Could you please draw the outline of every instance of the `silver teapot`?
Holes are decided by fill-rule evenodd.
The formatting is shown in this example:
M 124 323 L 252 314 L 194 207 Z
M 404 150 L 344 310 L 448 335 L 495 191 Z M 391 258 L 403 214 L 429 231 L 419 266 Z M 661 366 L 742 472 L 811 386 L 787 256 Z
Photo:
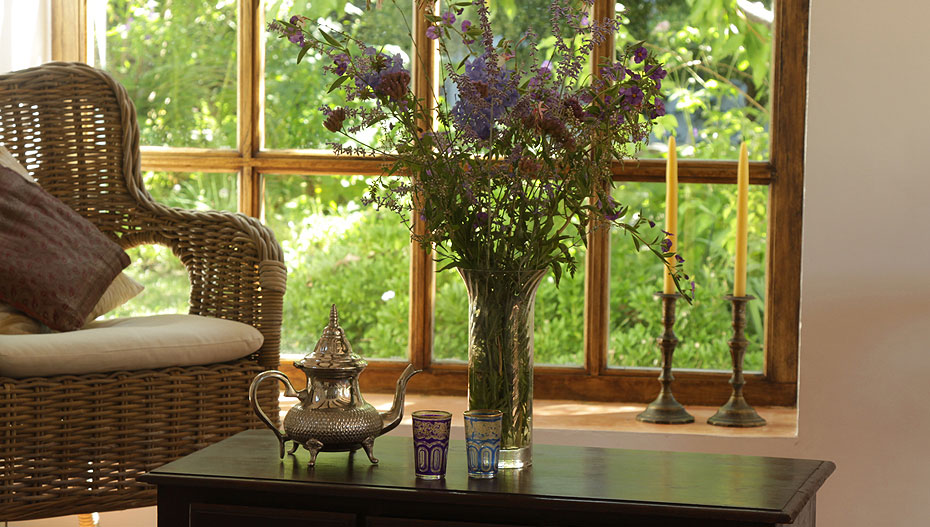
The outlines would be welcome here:
M 288 454 L 293 454 L 301 445 L 310 452 L 309 466 L 314 466 L 318 452 L 354 451 L 363 447 L 371 463 L 378 463 L 372 452 L 375 438 L 398 426 L 402 418 L 406 385 L 409 379 L 421 371 L 408 364 L 397 382 L 392 407 L 386 413 L 381 413 L 362 398 L 357 378 L 367 365 L 366 361 L 354 353 L 338 322 L 338 313 L 334 304 L 331 309 L 330 320 L 314 350 L 294 365 L 305 373 L 307 380 L 306 390 L 296 391 L 286 375 L 277 369 L 259 373 L 251 383 L 249 394 L 251 407 L 262 421 L 273 430 L 279 441 L 279 456 L 284 458 L 286 441 L 294 441 Z M 286 414 L 282 433 L 259 407 L 257 394 L 259 383 L 269 378 L 280 380 L 285 386 L 285 396 L 299 398 L 298 402 Z

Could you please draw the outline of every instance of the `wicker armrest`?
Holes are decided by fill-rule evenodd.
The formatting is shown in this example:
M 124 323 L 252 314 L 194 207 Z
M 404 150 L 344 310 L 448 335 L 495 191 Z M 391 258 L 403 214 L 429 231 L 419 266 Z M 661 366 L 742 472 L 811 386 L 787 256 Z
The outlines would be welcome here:
M 255 219 L 242 214 L 219 211 L 196 211 L 167 207 L 155 202 L 145 193 L 141 198 L 147 221 L 137 230 L 122 237 L 120 243 L 126 248 L 146 243 L 158 243 L 168 246 L 186 267 L 191 284 L 190 313 L 200 315 L 235 320 L 252 325 L 261 331 L 265 339 L 258 358 L 263 366 L 274 367 L 278 364 L 284 292 L 286 288 L 286 270 L 281 249 L 271 230 Z

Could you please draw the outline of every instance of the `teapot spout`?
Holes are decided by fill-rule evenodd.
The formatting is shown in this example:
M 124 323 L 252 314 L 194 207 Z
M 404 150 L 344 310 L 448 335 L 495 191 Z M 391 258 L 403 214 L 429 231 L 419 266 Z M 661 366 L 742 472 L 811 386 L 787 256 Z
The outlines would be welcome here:
M 400 423 L 403 416 L 405 393 L 407 383 L 412 376 L 423 370 L 416 370 L 412 364 L 409 364 L 402 373 L 396 384 L 396 389 L 392 406 L 387 412 L 381 414 L 382 421 L 383 425 L 380 434 L 384 434 L 396 428 Z

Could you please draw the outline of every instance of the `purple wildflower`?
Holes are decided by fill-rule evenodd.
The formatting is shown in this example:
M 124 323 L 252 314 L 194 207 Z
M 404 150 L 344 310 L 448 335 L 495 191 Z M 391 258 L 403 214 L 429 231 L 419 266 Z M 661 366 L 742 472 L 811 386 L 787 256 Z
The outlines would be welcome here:
M 477 229 L 487 224 L 488 224 L 488 219 L 489 217 L 487 212 L 483 211 L 479 211 L 476 215 L 475 221 L 472 226 Z
M 485 54 L 465 63 L 465 75 L 455 77 L 462 96 L 453 107 L 451 113 L 457 124 L 462 128 L 471 129 L 478 138 L 485 140 L 489 138 L 493 122 L 504 114 L 505 110 L 516 103 L 519 95 L 515 87 L 508 82 L 512 72 L 498 69 L 496 78 L 491 78 Z
M 650 226 L 650 228 L 654 228 L 656 224 L 655 223 L 654 221 L 650 220 L 647 219 L 647 221 Z
M 626 104 L 633 106 L 639 106 L 643 101 L 644 97 L 644 93 L 642 89 L 637 86 L 632 86 L 620 91 L 626 95 Z
M 443 22 L 450 26 L 454 23 L 456 19 L 455 14 L 451 11 L 446 11 L 446 12 L 442 14 L 442 18 Z
M 669 252 L 672 246 L 672 240 L 669 238 L 665 238 L 661 243 L 661 247 L 663 252 Z
M 648 54 L 647 50 L 641 46 L 635 50 L 633 57 L 636 64 L 641 63 L 647 58 Z
M 650 117 L 654 118 L 662 116 L 666 114 L 666 111 L 663 100 L 657 98 L 654 103 L 654 107 L 650 113 Z
M 298 30 L 292 33 L 288 36 L 288 40 L 293 43 L 301 47 L 303 47 L 305 43 L 305 38 L 302 32 Z
M 607 195 L 606 205 L 602 203 L 600 207 L 604 212 L 604 216 L 607 220 L 614 221 L 618 220 L 623 214 L 624 210 L 619 205 L 612 195 Z
M 341 53 L 333 57 L 335 67 L 332 72 L 337 75 L 341 75 L 345 73 L 348 67 L 349 61 L 348 55 L 344 53 Z
M 468 31 L 472 24 L 470 20 L 463 20 L 461 23 L 461 30 L 463 33 Z
M 426 34 L 427 38 L 434 40 L 438 39 L 439 37 L 439 31 L 437 27 L 435 26 L 429 26 L 426 30 Z
M 614 65 L 600 67 L 600 73 L 603 78 L 610 82 L 618 82 L 623 80 L 627 72 L 623 65 L 619 63 L 612 64 Z
M 683 257 L 682 258 L 679 254 L 675 254 L 675 258 L 678 263 L 682 263 L 685 261 Z
M 366 58 L 359 66 L 360 72 L 355 78 L 355 84 L 364 99 L 369 98 L 373 95 L 381 97 L 386 97 L 396 102 L 404 100 L 408 92 L 410 77 L 410 72 L 403 68 L 403 61 L 400 54 L 396 54 L 392 57 L 383 53 L 378 53 L 372 48 L 367 48 L 365 52 Z
M 649 78 L 653 79 L 655 81 L 660 81 L 666 77 L 668 72 L 658 65 L 656 65 L 648 74 Z

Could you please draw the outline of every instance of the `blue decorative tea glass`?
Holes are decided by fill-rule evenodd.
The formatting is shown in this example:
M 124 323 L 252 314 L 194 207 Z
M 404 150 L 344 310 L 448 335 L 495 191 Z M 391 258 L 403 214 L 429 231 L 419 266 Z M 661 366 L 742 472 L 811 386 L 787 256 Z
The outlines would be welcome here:
M 418 478 L 427 479 L 439 479 L 445 476 L 452 414 L 446 411 L 434 410 L 421 410 L 412 413 L 415 472 Z
M 469 410 L 464 413 L 468 476 L 474 478 L 493 478 L 497 475 L 501 441 L 502 412 L 498 410 Z

